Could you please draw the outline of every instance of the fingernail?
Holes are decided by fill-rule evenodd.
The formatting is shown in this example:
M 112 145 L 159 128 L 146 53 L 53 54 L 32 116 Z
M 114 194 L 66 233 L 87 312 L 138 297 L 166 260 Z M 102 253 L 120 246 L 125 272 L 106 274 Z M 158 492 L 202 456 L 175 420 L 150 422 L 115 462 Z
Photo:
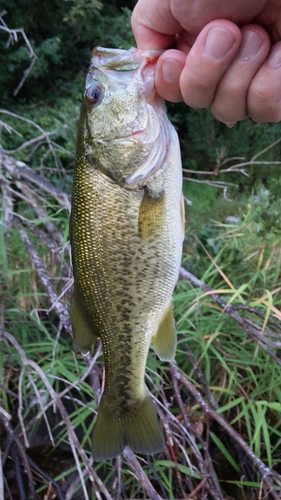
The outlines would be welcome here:
M 215 27 L 211 28 L 206 38 L 204 47 L 204 51 L 206 55 L 216 60 L 220 60 L 227 54 L 234 44 L 235 40 L 231 33 L 225 29 L 221 27 Z
M 236 55 L 236 58 L 242 60 L 248 60 L 254 58 L 256 54 L 257 54 L 261 47 L 263 42 L 261 37 L 256 32 L 251 30 L 246 30 L 242 35 L 242 40 L 238 51 Z
M 170 57 L 169 57 L 163 61 L 162 68 L 162 73 L 165 80 L 169 83 L 173 83 L 178 81 L 181 73 L 182 71 L 182 65 L 181 65 L 176 61 Z
M 268 60 L 268 66 L 271 68 L 277 68 L 281 66 L 281 41 L 274 46 L 274 47 Z

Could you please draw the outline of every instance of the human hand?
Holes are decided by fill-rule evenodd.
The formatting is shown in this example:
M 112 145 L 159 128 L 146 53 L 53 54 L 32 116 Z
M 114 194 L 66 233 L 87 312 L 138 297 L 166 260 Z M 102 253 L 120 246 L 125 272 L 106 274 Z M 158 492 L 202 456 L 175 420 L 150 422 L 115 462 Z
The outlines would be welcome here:
M 257 122 L 277 121 L 281 120 L 281 0 L 234 0 L 230 3 L 223 0 L 217 0 L 215 6 L 208 0 L 139 0 L 132 15 L 132 26 L 138 47 L 143 50 L 167 48 L 172 44 L 177 48 L 166 50 L 159 58 L 156 69 L 155 82 L 158 93 L 164 98 L 173 102 L 184 100 L 189 106 L 197 108 L 209 107 L 216 118 L 230 125 L 249 116 Z

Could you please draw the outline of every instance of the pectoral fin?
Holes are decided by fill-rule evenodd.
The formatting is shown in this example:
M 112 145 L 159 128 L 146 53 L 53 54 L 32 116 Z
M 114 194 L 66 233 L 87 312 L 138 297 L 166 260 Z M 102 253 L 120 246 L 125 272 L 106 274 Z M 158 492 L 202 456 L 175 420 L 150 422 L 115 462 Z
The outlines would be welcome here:
M 163 227 L 164 220 L 165 200 L 165 194 L 164 190 L 160 191 L 157 193 L 152 192 L 147 186 L 144 190 L 144 194 L 140 208 L 139 219 L 138 224 L 139 232 L 139 236 L 144 239 L 150 236 L 155 236 L 160 233 Z
M 74 347 L 83 352 L 88 352 L 93 344 L 94 344 L 98 337 L 97 333 L 94 332 L 94 328 L 92 328 L 88 322 L 84 312 L 80 306 L 78 297 L 76 293 L 74 292 L 72 300 L 70 314 L 73 332 L 74 340 Z
M 173 303 L 171 302 L 165 310 L 158 328 L 157 332 L 152 339 L 153 346 L 157 355 L 161 360 L 166 361 L 170 361 L 174 359 L 175 352 L 176 348 L 176 334 L 174 317 L 173 312 Z

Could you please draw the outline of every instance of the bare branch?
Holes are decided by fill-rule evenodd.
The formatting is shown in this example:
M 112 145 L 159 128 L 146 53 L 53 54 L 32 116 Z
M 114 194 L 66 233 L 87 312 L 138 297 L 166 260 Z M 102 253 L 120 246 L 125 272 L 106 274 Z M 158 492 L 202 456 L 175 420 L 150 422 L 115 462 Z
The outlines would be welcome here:
M 228 304 L 221 299 L 220 295 L 213 290 L 200 280 L 193 275 L 188 271 L 181 267 L 180 272 L 180 278 L 193 284 L 201 289 L 217 303 L 221 306 L 222 312 L 227 314 L 237 322 L 247 333 L 254 340 L 273 358 L 275 362 L 281 366 L 281 360 L 275 353 L 273 349 L 277 349 L 281 347 L 280 342 L 275 343 L 268 340 L 267 336 L 274 336 L 275 332 L 267 328 L 264 329 L 243 317 L 238 313 L 234 306 Z M 274 348 L 270 350 L 267 346 Z
M 3 167 L 14 179 L 23 180 L 27 180 L 33 183 L 38 187 L 42 189 L 53 197 L 59 202 L 62 207 L 69 211 L 71 207 L 70 201 L 70 197 L 62 190 L 56 187 L 51 183 L 44 177 L 40 175 L 35 172 L 23 162 L 15 159 L 3 154 L 2 157 L 2 163 Z
M 248 445 L 236 431 L 227 423 L 225 419 L 208 405 L 201 394 L 189 380 L 186 376 L 182 374 L 176 366 L 172 366 L 172 370 L 174 374 L 183 385 L 185 385 L 188 390 L 200 405 L 206 414 L 210 415 L 228 434 L 245 452 L 248 458 L 251 459 L 253 463 L 261 475 L 263 481 L 269 490 L 268 492 L 274 500 L 280 500 L 279 493 L 276 492 L 271 478 L 274 478 L 279 486 L 281 486 L 281 476 L 267 467 L 265 465 L 254 453 L 252 449 Z
M 162 500 L 162 499 L 158 494 L 149 480 L 147 476 L 143 471 L 135 455 L 131 450 L 131 449 L 127 447 L 124 451 L 123 454 L 126 460 L 129 465 L 134 471 L 138 479 L 138 480 L 142 485 L 149 496 L 150 500 Z
M 25 81 L 30 73 L 37 59 L 37 56 L 23 28 L 10 29 L 7 25 L 2 17 L 6 14 L 6 10 L 0 13 L 0 29 L 8 33 L 8 40 L 6 46 L 7 48 L 11 45 L 18 41 L 18 35 L 21 35 L 28 49 L 29 53 L 29 57 L 31 58 L 31 62 L 28 68 L 24 71 L 23 76 L 13 93 L 15 97 L 23 85 Z
M 39 275 L 41 281 L 50 300 L 51 304 L 55 304 L 54 308 L 66 330 L 70 333 L 72 332 L 69 315 L 67 308 L 59 301 L 55 290 L 52 284 L 45 265 L 29 238 L 27 233 L 21 224 L 15 218 L 14 224 L 17 228 L 30 256 L 31 260 L 37 271 Z
M 9 333 L 5 331 L 0 326 L 0 335 L 8 341 L 18 352 L 24 367 L 30 367 L 39 375 L 55 404 L 58 408 L 60 412 L 67 429 L 69 442 L 72 448 L 77 467 L 80 467 L 77 455 L 76 450 L 80 455 L 86 468 L 90 478 L 96 484 L 96 488 L 100 490 L 105 496 L 106 500 L 112 500 L 112 498 L 108 491 L 92 466 L 92 459 L 88 458 L 77 437 L 76 434 L 64 405 L 50 383 L 47 376 L 36 362 L 27 358 L 25 352 L 15 338 Z M 84 482 L 83 475 L 81 475 L 81 484 L 83 488 Z M 86 489 L 84 487 L 85 500 L 88 496 Z
M 281 165 L 281 161 L 257 161 L 257 157 L 258 158 L 281 142 L 281 137 L 256 154 L 248 161 L 241 161 L 232 165 L 227 168 L 221 168 L 227 163 L 232 162 L 235 160 L 244 160 L 244 157 L 239 157 L 225 158 L 227 152 L 228 151 L 224 148 L 216 153 L 218 153 L 216 164 L 212 170 L 203 171 L 183 168 L 183 172 L 189 174 L 208 176 L 213 176 L 217 177 L 219 174 L 236 172 L 248 177 L 250 177 L 248 173 L 245 169 L 251 166 L 276 165 Z M 193 182 L 207 184 L 214 187 L 221 188 L 225 189 L 228 185 L 236 185 L 225 182 L 217 181 L 198 180 L 194 178 L 190 178 L 184 177 L 183 180 L 187 180 Z

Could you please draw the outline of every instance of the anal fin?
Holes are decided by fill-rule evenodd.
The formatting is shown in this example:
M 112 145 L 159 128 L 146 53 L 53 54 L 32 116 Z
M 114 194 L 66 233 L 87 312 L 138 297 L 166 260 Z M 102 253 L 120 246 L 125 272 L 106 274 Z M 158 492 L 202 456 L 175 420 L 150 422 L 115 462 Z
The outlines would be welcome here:
M 162 317 L 157 331 L 155 335 L 153 336 L 152 341 L 154 349 L 159 358 L 164 361 L 170 361 L 174 359 L 176 347 L 176 334 L 174 317 L 173 310 L 173 304 L 171 301 L 166 308 Z
M 74 340 L 74 347 L 82 352 L 88 352 L 93 344 L 94 344 L 98 337 L 97 333 L 94 332 L 94 328 L 91 327 L 87 319 L 83 310 L 80 305 L 77 295 L 74 290 L 71 304 L 70 315 L 72 325 Z

